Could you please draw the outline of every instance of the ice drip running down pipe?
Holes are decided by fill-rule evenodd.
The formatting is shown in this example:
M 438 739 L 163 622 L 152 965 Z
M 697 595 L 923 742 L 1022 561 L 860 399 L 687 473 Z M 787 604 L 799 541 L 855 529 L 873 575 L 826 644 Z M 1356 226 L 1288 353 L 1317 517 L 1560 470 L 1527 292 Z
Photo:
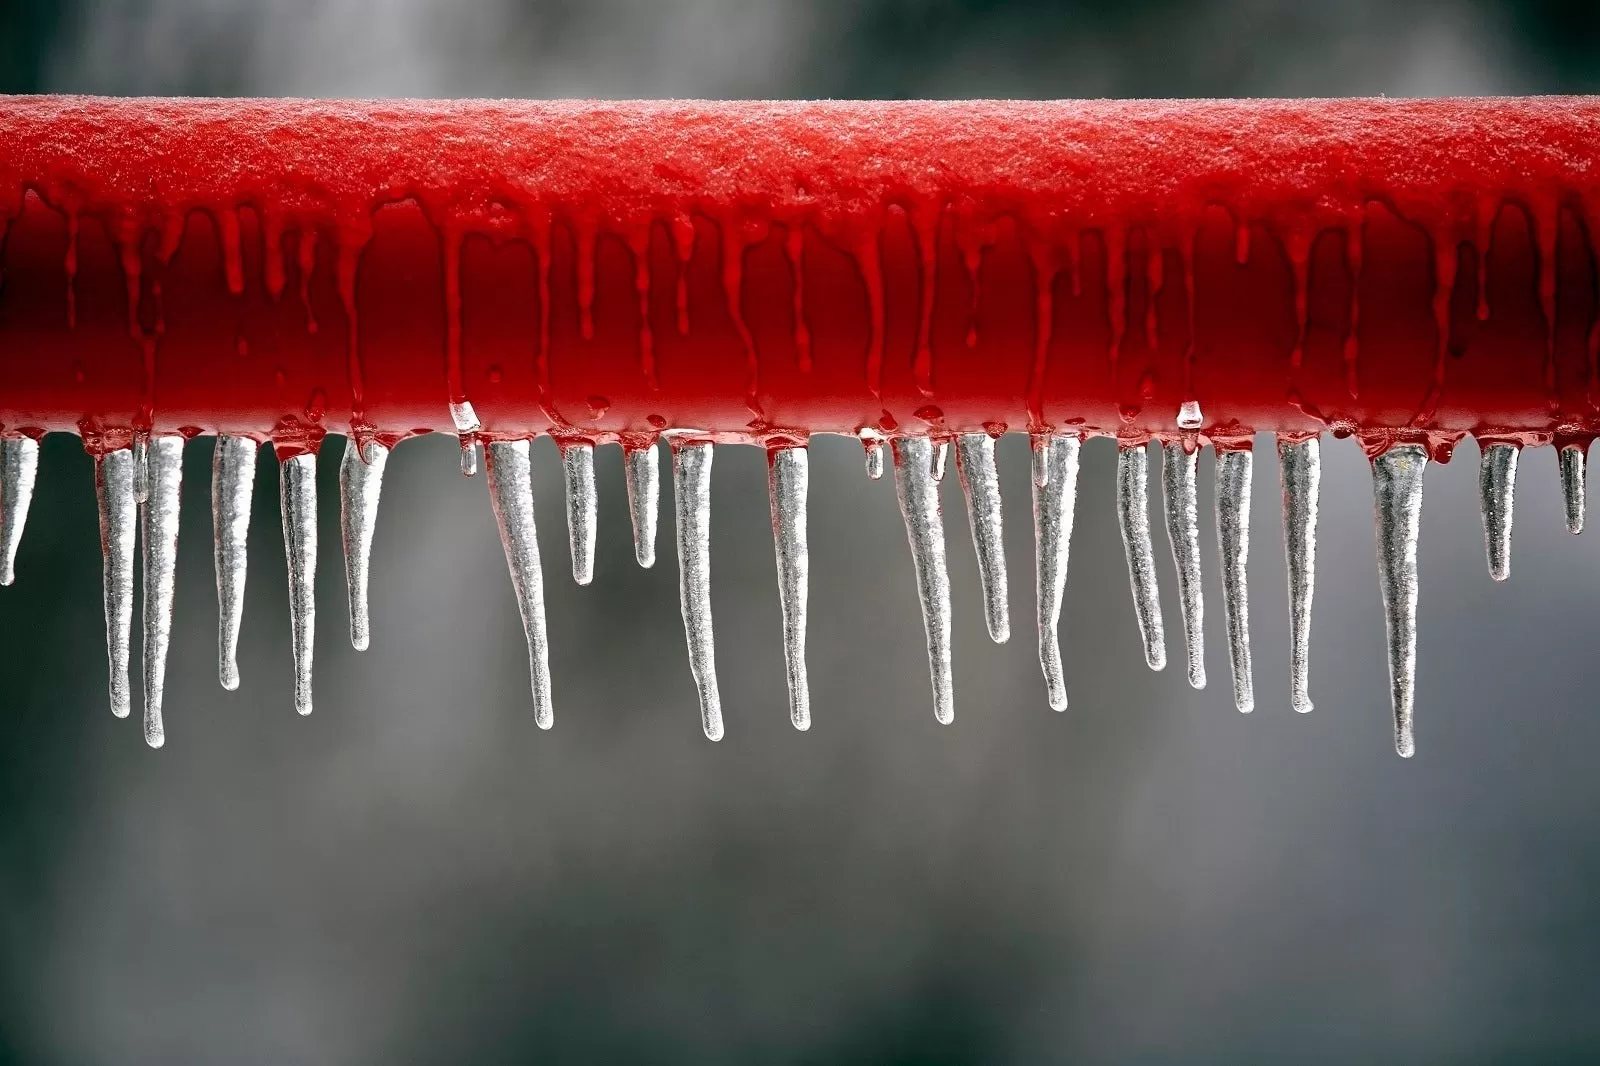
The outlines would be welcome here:
M 1148 456 L 1248 450 L 1256 433 L 1275 433 L 1283 467 L 1295 637 L 1294 706 L 1307 710 L 1305 659 L 1314 571 L 1317 437 L 1353 437 L 1379 465 L 1375 511 L 1385 590 L 1412 589 L 1422 469 L 1472 434 L 1485 446 L 1557 445 L 1572 529 L 1581 528 L 1582 457 L 1600 426 L 1600 346 L 1593 233 L 1600 207 L 1600 100 L 827 103 L 369 102 L 129 100 L 0 97 L 0 540 L 7 569 L 34 484 L 34 441 L 48 431 L 78 432 L 147 507 L 151 440 L 208 433 L 272 444 L 281 462 L 318 451 L 326 432 L 350 434 L 360 457 L 424 431 L 460 434 L 465 447 L 551 435 L 568 457 L 614 442 L 638 455 L 664 437 L 678 450 L 741 442 L 784 453 L 816 433 L 856 434 L 881 463 L 885 443 L 927 436 L 936 446 L 1014 431 L 1033 435 L 1043 529 L 1072 506 L 1047 486 L 1052 441 L 1108 435 Z M 1394 689 L 1409 753 L 1416 595 L 1387 595 Z M 126 557 L 128 546 L 105 535 L 114 705 L 126 708 Z M 1498 573 L 1508 557 L 1512 482 L 1499 476 L 1488 493 Z M 990 631 L 1006 634 L 1004 560 L 985 552 Z M 794 493 L 774 501 L 786 582 L 796 575 Z M 125 529 L 126 492 L 104 475 L 103 528 Z M 1054 533 L 1040 549 L 1054 600 L 1067 547 Z M 1241 602 L 1227 613 L 1234 666 L 1249 663 Z M 350 479 L 365 494 L 345 505 L 375 516 L 377 479 Z M 971 527 L 991 539 L 1000 501 L 983 499 Z M 697 671 L 710 663 L 710 613 L 698 621 Z M 653 558 L 654 517 L 636 515 L 641 532 L 640 561 Z M 589 526 L 573 536 L 575 573 L 586 577 Z M 912 543 L 928 548 L 937 507 L 920 513 Z M 365 561 L 351 567 L 351 602 L 365 605 Z M 1405 492 L 1384 455 L 1404 446 Z M 568 513 L 587 522 L 587 496 Z

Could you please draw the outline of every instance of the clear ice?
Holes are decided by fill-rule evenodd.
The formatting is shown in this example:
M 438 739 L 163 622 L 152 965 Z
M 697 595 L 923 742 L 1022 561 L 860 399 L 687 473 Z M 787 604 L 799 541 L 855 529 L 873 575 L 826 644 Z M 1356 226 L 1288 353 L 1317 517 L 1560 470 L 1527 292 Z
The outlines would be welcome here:
M 1118 453 L 1117 498 L 1119 524 L 1125 552 L 1135 610 L 1147 665 L 1153 670 L 1162 670 L 1166 663 L 1163 626 L 1148 516 L 1148 452 L 1144 444 L 1120 448 Z
M 995 440 L 986 433 L 960 435 L 957 441 L 956 464 L 966 500 L 969 526 L 978 562 L 988 632 L 994 642 L 1005 643 L 1009 638 L 1008 588 L 1003 539 L 1002 506 L 995 454 Z
M 1417 551 L 1427 452 L 1418 444 L 1397 444 L 1372 461 L 1380 582 L 1386 620 L 1396 749 L 1402 757 L 1411 757 L 1415 751 L 1413 723 L 1417 642 L 1416 615 L 1418 595 Z
M 143 543 L 143 628 L 144 732 L 146 743 L 154 749 L 164 745 L 163 704 L 165 670 L 173 617 L 184 437 L 176 435 L 160 435 L 150 438 L 147 450 L 148 489 L 141 515 L 141 536 Z
M 1218 454 L 1216 465 L 1216 520 L 1223 585 L 1223 608 L 1229 643 L 1230 667 L 1236 709 L 1248 714 L 1254 707 L 1253 683 L 1249 629 L 1247 571 L 1249 544 L 1253 456 L 1249 450 L 1230 450 Z
M 1188 683 L 1197 690 L 1205 687 L 1203 624 L 1203 595 L 1198 514 L 1197 486 L 1198 448 L 1189 451 L 1181 441 L 1164 445 L 1163 480 L 1163 496 L 1166 529 L 1177 574 L 1181 615 L 1185 636 Z
M 807 529 L 807 508 L 809 481 L 808 451 L 804 446 L 775 449 L 769 454 L 769 497 L 774 536 L 791 723 L 799 730 L 808 730 L 811 724 L 810 700 L 805 655 L 809 568 Z
M 1312 710 L 1313 705 L 1308 693 L 1310 628 L 1315 579 L 1315 565 L 1320 484 L 1320 445 L 1317 438 L 1298 441 L 1278 440 L 1282 500 L 1282 514 L 1288 582 L 1291 659 L 1291 705 L 1296 712 L 1304 713 Z
M 570 554 L 574 580 L 582 587 L 593 581 L 597 515 L 597 500 L 593 445 L 588 442 L 564 445 L 561 450 L 563 464 Z
M 258 443 L 247 437 L 222 435 L 216 439 L 213 457 L 211 485 L 214 540 L 214 560 L 219 612 L 218 645 L 219 679 L 224 690 L 237 690 L 240 682 L 237 663 L 237 650 L 242 618 L 247 569 L 247 544 L 255 478 Z
M 297 713 L 307 716 L 312 710 L 312 673 L 315 627 L 315 581 L 317 554 L 317 519 L 316 456 L 312 453 L 303 453 L 281 460 L 280 465 L 280 508 L 287 565 L 293 658 L 295 671 L 294 700 Z
M 953 693 L 951 641 L 951 610 L 944 535 L 934 463 L 935 446 L 927 437 L 897 438 L 893 443 L 896 488 L 912 554 L 927 641 L 936 719 L 945 725 L 953 721 Z
M 492 508 L 495 515 L 528 647 L 530 678 L 535 721 L 540 729 L 549 729 L 553 723 L 553 707 L 542 571 L 537 539 L 530 459 L 530 443 L 526 440 L 489 442 L 486 448 L 487 477 Z
M 1033 505 L 1036 552 L 1036 584 L 1038 611 L 1038 647 L 1040 664 L 1046 682 L 1049 705 L 1059 712 L 1069 706 L 1058 634 L 1058 630 L 1068 568 L 1070 545 L 1074 522 L 1081 440 L 1073 435 L 1046 436 L 1041 434 L 1033 437 L 1034 470 Z M 1039 458 L 1045 459 L 1041 470 Z
M 341 536 L 345 566 L 351 642 L 354 650 L 366 650 L 370 645 L 369 576 L 371 552 L 384 475 L 391 448 L 369 439 L 363 447 L 355 437 L 347 437 L 340 468 Z
M 678 444 L 673 451 L 674 482 L 679 566 L 680 604 L 685 630 L 691 670 L 698 691 L 704 734 L 712 741 L 723 739 L 724 727 L 716 674 L 710 594 L 710 497 L 713 445 L 705 442 Z
M 39 441 L 29 437 L 0 437 L 0 586 L 13 585 L 15 559 L 26 522 L 35 486 L 39 455 Z

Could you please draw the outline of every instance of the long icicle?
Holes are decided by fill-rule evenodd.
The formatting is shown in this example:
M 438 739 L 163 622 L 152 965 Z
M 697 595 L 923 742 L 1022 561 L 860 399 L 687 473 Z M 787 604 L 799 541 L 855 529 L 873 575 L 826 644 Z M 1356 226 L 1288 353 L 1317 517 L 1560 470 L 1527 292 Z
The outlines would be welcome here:
M 1315 578 L 1315 566 L 1320 488 L 1320 445 L 1317 437 L 1304 440 L 1281 440 L 1277 442 L 1282 490 L 1282 515 L 1288 583 L 1291 654 L 1291 705 L 1296 712 L 1305 713 L 1314 709 L 1309 694 L 1309 645 Z
M 1251 712 L 1254 706 L 1252 661 L 1249 628 L 1247 572 L 1249 544 L 1253 456 L 1250 450 L 1231 450 L 1218 454 L 1216 468 L 1216 511 L 1218 542 L 1222 569 L 1224 618 L 1229 638 L 1230 667 L 1236 708 L 1243 713 Z
M 1415 750 L 1413 721 L 1417 640 L 1416 615 L 1418 592 L 1417 550 L 1427 453 L 1419 444 L 1399 444 L 1372 460 L 1380 583 L 1386 618 L 1396 750 L 1403 757 L 1411 757 Z
M 1197 484 L 1198 450 L 1189 451 L 1182 442 L 1171 442 L 1164 446 L 1163 489 L 1165 524 L 1178 579 L 1181 617 L 1185 634 L 1188 683 L 1196 690 L 1205 688 L 1203 621 L 1203 594 L 1198 514 Z
M 655 562 L 660 489 L 659 478 L 659 452 L 654 444 L 641 448 L 626 448 L 625 453 L 625 480 L 637 562 L 642 567 L 651 568 Z
M 215 443 L 211 482 L 215 572 L 219 609 L 218 648 L 219 680 L 224 690 L 235 691 L 240 683 L 237 661 L 237 649 L 241 625 L 247 572 L 247 542 L 255 478 L 258 443 L 250 438 L 220 434 Z
M 573 578 L 581 587 L 593 581 L 597 514 L 597 501 L 593 444 L 583 442 L 561 446 L 563 461 L 569 541 Z
M 811 723 L 809 689 L 805 656 L 809 570 L 807 511 L 809 479 L 808 450 L 804 447 L 786 447 L 769 451 L 769 498 L 774 537 L 791 721 L 797 730 L 809 730 Z
M 138 518 L 133 486 L 134 464 L 132 449 L 122 448 L 95 456 L 95 479 L 103 562 L 104 608 L 109 671 L 109 695 L 112 712 L 118 718 L 128 717 L 131 707 L 130 680 L 130 653 L 135 551 Z
M 495 515 L 528 648 L 531 690 L 536 724 L 543 730 L 553 725 L 553 706 L 542 570 L 536 531 L 529 442 L 525 440 L 489 442 L 486 447 L 487 475 L 492 508 Z
M 1148 472 L 1148 455 L 1146 445 L 1120 447 L 1118 455 L 1117 495 L 1119 524 L 1125 552 L 1136 615 L 1147 664 L 1152 670 L 1162 670 L 1166 664 L 1164 632 L 1148 518 L 1147 492 Z
M 1002 505 L 995 455 L 995 440 L 986 433 L 959 435 L 956 444 L 956 464 L 966 500 L 969 526 L 978 562 L 988 632 L 994 642 L 1005 643 L 1009 638 L 1008 587 L 1003 540 Z
M 288 575 L 292 644 L 295 673 L 294 696 L 296 710 L 301 716 L 312 713 L 312 678 L 315 625 L 315 579 L 317 556 L 317 521 L 316 454 L 302 453 L 282 460 L 280 464 L 280 509 Z
M 926 635 L 936 719 L 945 725 L 953 721 L 953 694 L 951 640 L 951 610 L 944 535 L 937 483 L 934 473 L 934 444 L 925 437 L 896 438 L 893 443 L 896 488 L 912 554 Z
M 366 650 L 370 645 L 369 577 L 371 552 L 385 471 L 391 449 L 375 440 L 368 440 L 363 447 L 355 437 L 347 437 L 340 468 L 341 536 L 345 568 L 351 644 L 356 651 Z
M 152 436 L 147 449 L 148 494 L 141 513 L 141 536 L 143 543 L 143 626 L 144 730 L 146 744 L 155 749 L 165 744 L 162 710 L 166 661 L 170 640 L 173 615 L 184 437 L 176 435 Z
M 1509 575 L 1515 489 L 1520 447 L 1509 444 L 1493 444 L 1483 448 L 1480 464 L 1480 500 L 1488 567 L 1491 578 L 1496 581 L 1506 581 Z
M 1560 476 L 1563 493 L 1566 524 L 1569 532 L 1575 535 L 1583 531 L 1585 516 L 1586 449 L 1579 445 L 1566 445 L 1559 449 Z
M 710 592 L 710 497 L 713 444 L 705 442 L 679 444 L 673 451 L 674 484 L 679 568 L 680 604 L 685 630 L 691 670 L 698 692 L 704 733 L 711 741 L 719 741 L 725 733 L 716 674 Z
M 39 455 L 39 442 L 26 436 L 0 438 L 0 586 L 10 586 L 15 581 L 14 567 L 16 555 L 25 526 L 35 486 Z
M 1033 437 L 1034 472 L 1032 492 L 1036 549 L 1036 586 L 1038 610 L 1038 645 L 1040 665 L 1046 681 L 1049 705 L 1059 712 L 1069 706 L 1058 634 L 1059 620 L 1063 601 L 1074 521 L 1081 442 L 1076 435 L 1038 436 Z

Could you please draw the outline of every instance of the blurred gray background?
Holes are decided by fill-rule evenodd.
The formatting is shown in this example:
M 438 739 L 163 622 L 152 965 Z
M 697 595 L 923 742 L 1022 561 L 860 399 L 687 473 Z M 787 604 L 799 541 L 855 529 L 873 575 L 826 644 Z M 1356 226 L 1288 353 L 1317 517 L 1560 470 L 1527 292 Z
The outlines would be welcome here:
M 956 478 L 944 484 L 956 616 L 957 722 L 934 724 L 911 568 L 891 484 L 867 482 L 856 442 L 824 437 L 813 447 L 811 665 L 816 726 L 800 735 L 787 722 L 763 457 L 755 449 L 722 448 L 715 459 L 713 581 L 727 740 L 703 740 L 683 650 L 668 522 L 655 571 L 633 565 L 617 451 L 601 453 L 602 526 L 595 586 L 570 583 L 554 450 L 535 448 L 558 715 L 553 732 L 533 728 L 520 630 L 482 479 L 461 479 L 450 439 L 409 442 L 392 459 L 373 564 L 374 648 L 357 656 L 346 641 L 334 441 L 323 464 L 316 715 L 294 715 L 276 480 L 265 457 L 256 499 L 240 693 L 217 687 L 206 440 L 189 446 L 165 747 L 157 754 L 107 711 L 92 466 L 75 439 L 49 439 L 15 587 L 0 592 L 0 1063 L 694 1062 L 699 1063 L 1571 1062 L 1600 1056 L 1600 776 L 1596 776 L 1600 531 L 1575 540 L 1563 530 L 1552 452 L 1525 456 L 1511 584 L 1488 581 L 1477 512 L 1475 448 L 1430 471 L 1423 535 L 1419 755 L 1405 763 L 1392 750 L 1367 467 L 1352 445 L 1327 445 L 1309 717 L 1288 710 L 1285 590 L 1275 464 L 1264 441 L 1257 468 L 1252 576 L 1258 710 L 1246 718 L 1231 708 L 1210 522 L 1210 455 L 1203 459 L 1210 688 L 1184 687 L 1170 564 L 1159 544 L 1172 667 L 1156 676 L 1142 667 L 1115 524 L 1109 441 L 1088 445 L 1063 629 L 1073 707 L 1049 711 L 1035 659 L 1026 441 L 1001 443 L 1015 634 L 1007 647 L 987 642 Z M 457 0 L 2 0 L 0 90 L 274 95 L 1006 96 L 1524 93 L 1600 88 L 1600 8 L 1586 0 L 1116 0 Z

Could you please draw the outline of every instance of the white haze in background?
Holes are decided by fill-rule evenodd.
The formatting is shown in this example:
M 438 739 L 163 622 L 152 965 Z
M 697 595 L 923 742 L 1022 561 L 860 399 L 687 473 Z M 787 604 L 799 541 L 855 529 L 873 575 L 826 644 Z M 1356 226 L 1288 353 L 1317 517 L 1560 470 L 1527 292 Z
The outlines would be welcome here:
M 956 635 L 957 725 L 933 724 L 909 560 L 891 489 L 864 481 L 858 445 L 824 441 L 813 460 L 811 660 L 816 726 L 802 737 L 787 727 L 763 460 L 750 448 L 719 451 L 712 583 L 729 738 L 716 748 L 701 740 L 678 624 L 668 494 L 655 572 L 632 566 L 617 456 L 600 456 L 601 534 L 595 587 L 571 588 L 555 459 L 541 441 L 537 473 L 557 706 L 555 731 L 540 734 L 527 710 L 526 659 L 482 481 L 461 479 L 449 441 L 408 443 L 391 462 L 373 561 L 373 651 L 348 651 L 331 468 L 342 442 L 324 452 L 317 714 L 302 722 L 290 710 L 286 612 L 270 462 L 261 466 L 238 694 L 217 689 L 204 446 L 190 447 L 165 751 L 153 755 L 103 713 L 97 666 L 66 706 L 92 716 L 77 853 L 59 871 L 32 1042 L 64 1062 L 479 1061 L 574 1005 L 602 1013 L 569 1024 L 645 1033 L 664 1054 L 718 1062 L 832 1047 L 946 988 L 992 987 L 990 1048 L 1035 1063 L 1060 1057 L 1227 1060 L 1252 1047 L 1243 1018 L 1330 1016 L 1328 1055 L 1345 1048 L 1473 1048 L 1503 985 L 1463 962 L 1476 937 L 1430 901 L 1483 908 L 1533 874 L 1515 840 L 1482 842 L 1452 811 L 1500 800 L 1491 716 L 1540 700 L 1510 664 L 1444 660 L 1450 617 L 1481 608 L 1470 451 L 1430 482 L 1424 553 L 1422 752 L 1411 766 L 1390 753 L 1365 467 L 1349 445 L 1329 445 L 1309 720 L 1287 714 L 1282 569 L 1270 448 L 1258 450 L 1253 579 L 1258 712 L 1241 720 L 1221 680 L 1200 696 L 1140 666 L 1115 528 L 1105 441 L 1088 446 L 1063 632 L 1073 710 L 1049 713 L 1034 660 L 1026 447 L 1013 437 L 1001 446 L 1015 635 L 1004 650 L 988 646 L 954 476 L 944 486 Z M 851 0 L 652 0 L 537 3 L 90 0 L 49 59 L 56 91 L 294 95 L 778 96 L 848 94 Z M 1273 94 L 1492 92 L 1519 84 L 1492 27 L 1447 4 L 1240 2 L 1177 6 L 1116 40 L 1043 31 L 1065 43 L 1019 60 L 981 39 L 905 81 L 904 95 L 1086 95 L 1125 92 L 1143 65 L 1170 64 L 1195 91 Z M 1558 587 L 1533 563 L 1567 544 L 1550 478 L 1529 474 L 1516 577 L 1592 613 L 1600 589 L 1587 576 Z M 1574 727 L 1561 773 L 1526 750 L 1522 775 L 1578 776 L 1577 755 L 1600 738 Z M 1593 689 L 1592 658 L 1569 649 L 1556 692 Z M 1206 595 L 1220 604 L 1211 554 Z

